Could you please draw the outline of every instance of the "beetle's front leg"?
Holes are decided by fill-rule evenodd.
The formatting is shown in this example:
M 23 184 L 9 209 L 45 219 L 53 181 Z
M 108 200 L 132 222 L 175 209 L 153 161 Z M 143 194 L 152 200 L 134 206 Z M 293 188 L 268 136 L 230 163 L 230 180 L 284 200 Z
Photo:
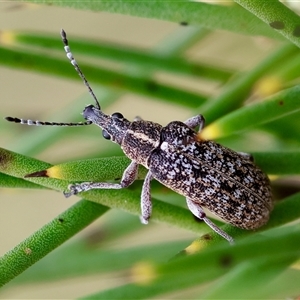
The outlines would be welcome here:
M 197 127 L 198 125 L 199 127 L 199 131 L 200 131 L 204 128 L 205 124 L 205 120 L 203 116 L 202 115 L 199 115 L 192 117 L 185 121 L 184 123 L 188 126 L 193 129 Z
M 234 243 L 234 239 L 221 229 L 209 219 L 207 218 L 205 213 L 200 204 L 196 203 L 189 198 L 186 198 L 186 200 L 189 210 L 197 217 L 201 220 L 203 220 L 211 229 L 224 238 L 232 244 Z
M 152 212 L 152 206 L 150 190 L 150 183 L 153 177 L 152 178 L 152 173 L 149 171 L 145 177 L 142 189 L 141 198 L 141 215 L 140 219 L 143 224 L 147 224 Z
M 136 162 L 132 161 L 128 167 L 127 167 L 122 176 L 120 183 L 116 183 L 94 182 L 85 182 L 77 184 L 72 184 L 68 186 L 70 192 L 64 192 L 65 197 L 71 197 L 69 196 L 73 195 L 93 189 L 121 189 L 127 187 L 133 183 L 137 177 L 138 171 L 138 165 Z

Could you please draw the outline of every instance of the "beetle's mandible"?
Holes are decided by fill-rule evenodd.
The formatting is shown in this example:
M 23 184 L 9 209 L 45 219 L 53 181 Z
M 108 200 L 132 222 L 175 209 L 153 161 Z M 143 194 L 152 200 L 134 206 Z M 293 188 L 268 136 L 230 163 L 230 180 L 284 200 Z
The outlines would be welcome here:
M 124 118 L 122 114 L 118 113 L 107 115 L 102 111 L 99 103 L 91 88 L 70 51 L 66 34 L 62 29 L 61 34 L 67 56 L 84 82 L 97 105 L 87 105 L 82 113 L 87 122 L 71 123 L 61 123 L 36 121 L 7 117 L 7 121 L 30 125 L 48 125 L 71 126 L 94 124 L 102 128 L 104 137 L 120 145 L 126 156 L 131 159 L 131 163 L 124 172 L 120 183 L 87 182 L 70 185 L 65 197 L 93 189 L 119 189 L 127 187 L 135 181 L 138 173 L 138 166 L 142 165 L 149 170 L 144 181 L 141 194 L 141 219 L 143 223 L 148 223 L 152 210 L 150 190 L 150 183 L 153 178 L 185 197 L 188 207 L 193 214 L 230 242 L 234 239 L 214 224 L 206 215 L 202 208 L 207 209 L 216 215 L 234 226 L 245 229 L 255 229 L 265 224 L 273 207 L 270 185 L 268 178 L 253 162 L 250 155 L 236 152 L 212 141 L 202 140 L 199 133 L 204 126 L 204 118 L 200 115 L 191 118 L 184 122 L 174 121 L 164 127 L 156 123 L 139 119 L 131 122 Z M 199 126 L 199 131 L 194 129 Z

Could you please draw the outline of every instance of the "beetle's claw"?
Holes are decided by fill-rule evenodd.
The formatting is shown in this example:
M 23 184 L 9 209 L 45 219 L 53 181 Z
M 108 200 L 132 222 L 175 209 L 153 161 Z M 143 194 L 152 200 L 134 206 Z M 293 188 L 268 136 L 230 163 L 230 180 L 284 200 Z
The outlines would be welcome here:
M 141 223 L 146 225 L 150 222 L 148 220 L 150 219 L 146 219 L 142 216 L 140 216 L 140 219 Z
M 66 198 L 67 198 L 73 195 L 76 195 L 78 192 L 76 188 L 76 185 L 71 184 L 68 186 L 69 192 L 65 192 L 65 190 L 63 193 Z

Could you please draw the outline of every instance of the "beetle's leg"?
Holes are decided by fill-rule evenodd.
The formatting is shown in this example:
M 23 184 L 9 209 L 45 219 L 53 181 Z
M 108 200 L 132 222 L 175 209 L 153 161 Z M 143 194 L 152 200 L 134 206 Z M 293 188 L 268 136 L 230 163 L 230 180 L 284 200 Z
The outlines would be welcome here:
M 243 152 L 238 152 L 238 154 L 247 159 L 253 162 L 254 160 L 253 156 L 251 154 Z
M 94 182 L 85 182 L 77 184 L 72 184 L 68 187 L 70 191 L 71 192 L 64 192 L 64 195 L 67 197 L 83 192 L 93 189 L 121 189 L 127 187 L 133 183 L 137 177 L 138 171 L 138 165 L 136 162 L 132 161 L 128 167 L 127 167 L 122 176 L 120 183 L 116 183 Z
M 209 219 L 207 218 L 205 213 L 202 208 L 198 203 L 196 203 L 189 198 L 186 198 L 187 204 L 190 211 L 197 217 L 202 220 L 213 230 L 218 234 L 224 238 L 232 244 L 234 243 L 234 241 L 232 237 L 222 230 Z
M 148 221 L 151 215 L 152 211 L 152 205 L 150 191 L 150 183 L 152 178 L 152 173 L 149 171 L 146 176 L 144 180 L 142 189 L 141 198 L 141 213 L 142 213 L 140 218 L 142 223 L 144 224 L 148 224 Z
M 133 121 L 142 121 L 143 120 L 140 116 L 136 116 Z
M 185 121 L 184 123 L 191 128 L 193 128 L 193 129 L 197 127 L 198 125 L 199 127 L 199 131 L 200 131 L 204 128 L 205 124 L 205 120 L 203 116 L 202 115 L 198 115 L 193 117 L 192 117 Z

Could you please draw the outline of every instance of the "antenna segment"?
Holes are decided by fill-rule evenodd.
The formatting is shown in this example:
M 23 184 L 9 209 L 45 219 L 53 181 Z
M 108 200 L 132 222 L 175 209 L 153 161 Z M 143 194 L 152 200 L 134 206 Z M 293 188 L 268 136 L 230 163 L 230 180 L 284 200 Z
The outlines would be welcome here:
M 62 29 L 61 30 L 61 36 L 64 46 L 65 44 L 64 48 L 67 56 L 71 63 L 74 67 L 77 72 L 82 79 L 90 94 L 92 96 L 96 103 L 97 108 L 100 110 L 101 108 L 98 100 L 89 84 L 80 68 L 75 59 L 70 49 L 67 38 L 66 32 Z
M 55 122 L 42 121 L 36 120 L 36 121 L 28 119 L 21 119 L 14 117 L 6 117 L 5 119 L 10 122 L 20 123 L 21 124 L 26 125 L 45 126 L 78 126 L 91 125 L 92 123 L 91 121 L 81 122 L 72 123 L 74 122 L 67 123 Z

